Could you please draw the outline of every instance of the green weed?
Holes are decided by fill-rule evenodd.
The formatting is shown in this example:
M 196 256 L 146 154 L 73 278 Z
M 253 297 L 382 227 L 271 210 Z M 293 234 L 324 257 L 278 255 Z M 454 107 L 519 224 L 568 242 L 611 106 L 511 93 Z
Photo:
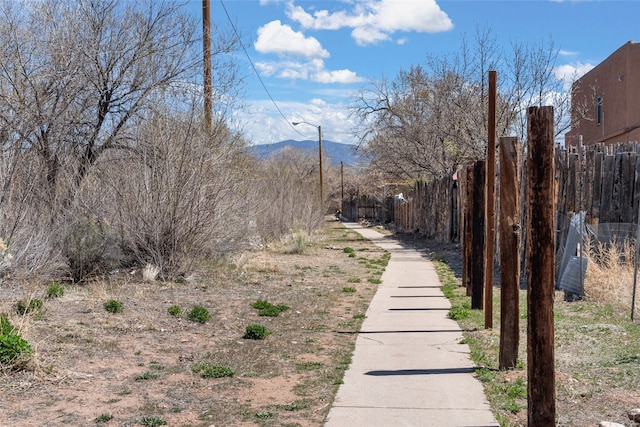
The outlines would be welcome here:
M 12 333 L 0 335 L 0 365 L 13 365 L 17 361 L 19 361 L 25 357 L 30 355 L 34 352 L 28 342 L 17 335 Z
M 156 379 L 160 377 L 160 375 L 156 373 L 148 372 L 144 372 L 144 373 L 137 375 L 135 378 L 136 381 L 141 381 L 153 379 Z
M 159 417 L 151 416 L 149 417 L 143 417 L 140 423 L 144 426 L 147 427 L 158 427 L 163 425 L 167 425 L 167 422 L 163 419 Z
M 253 324 L 247 326 L 245 330 L 245 335 L 242 337 L 246 339 L 258 340 L 262 340 L 272 333 L 269 329 L 261 325 Z
M 53 281 L 51 283 L 50 281 L 47 291 L 47 298 L 51 299 L 56 298 L 58 298 L 63 296 L 65 291 L 65 287 L 61 284 L 59 282 Z
M 206 323 L 210 319 L 210 315 L 208 311 L 205 307 L 199 306 L 194 306 L 190 311 L 187 316 L 189 320 L 200 323 Z
M 178 305 L 172 305 L 167 309 L 169 314 L 172 316 L 176 317 L 180 317 L 182 314 L 182 308 Z
M 102 414 L 100 415 L 94 419 L 94 422 L 98 424 L 108 422 L 113 419 L 113 416 L 108 414 Z
M 124 309 L 124 308 L 123 304 L 119 301 L 112 299 L 103 304 L 104 309 L 108 312 L 116 314 L 117 313 L 121 313 Z
M 15 306 L 17 314 L 23 315 L 34 312 L 41 309 L 43 304 L 42 300 L 38 299 L 34 299 L 24 300 L 24 299 L 17 302 Z
M 235 372 L 229 368 L 225 366 L 219 365 L 209 365 L 201 363 L 192 366 L 192 371 L 196 374 L 200 374 L 201 377 L 206 378 L 216 378 L 233 377 L 235 374 Z

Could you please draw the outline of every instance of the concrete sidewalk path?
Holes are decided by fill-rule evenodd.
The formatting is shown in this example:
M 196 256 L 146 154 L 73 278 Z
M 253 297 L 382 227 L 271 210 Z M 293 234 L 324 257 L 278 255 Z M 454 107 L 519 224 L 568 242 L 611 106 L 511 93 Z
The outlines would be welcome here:
M 446 317 L 451 306 L 440 289 L 440 283 L 432 262 L 420 251 L 405 247 L 396 240 L 354 223 L 345 222 L 345 226 L 354 229 L 380 247 L 391 253 L 390 261 L 382 277 L 382 283 L 372 301 L 357 339 L 353 359 L 327 418 L 326 427 L 395 427 L 399 426 L 470 427 L 499 426 L 491 411 L 482 386 L 474 375 L 474 364 L 470 361 L 468 345 L 460 343 L 463 337 L 458 323 Z

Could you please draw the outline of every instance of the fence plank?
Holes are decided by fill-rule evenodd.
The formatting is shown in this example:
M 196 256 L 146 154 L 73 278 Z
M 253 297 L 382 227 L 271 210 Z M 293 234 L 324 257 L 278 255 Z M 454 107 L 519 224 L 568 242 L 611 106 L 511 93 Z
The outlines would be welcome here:
M 603 162 L 602 179 L 602 188 L 600 208 L 600 223 L 607 223 L 612 222 L 613 216 L 613 199 L 615 171 L 615 157 L 612 155 L 606 155 Z
M 621 154 L 621 167 L 620 167 L 618 179 L 620 183 L 619 200 L 619 221 L 625 223 L 631 223 L 634 221 L 633 210 L 633 194 L 635 183 L 635 171 L 637 159 L 636 153 L 630 151 Z

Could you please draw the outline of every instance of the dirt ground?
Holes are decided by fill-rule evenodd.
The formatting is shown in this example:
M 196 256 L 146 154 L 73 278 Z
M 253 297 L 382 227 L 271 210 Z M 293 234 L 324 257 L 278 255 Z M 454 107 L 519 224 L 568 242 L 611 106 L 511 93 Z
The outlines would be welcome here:
M 384 268 L 385 253 L 339 223 L 330 221 L 326 230 L 307 241 L 300 239 L 265 249 L 247 252 L 233 261 L 203 267 L 187 280 L 144 282 L 139 271 L 125 271 L 85 285 L 65 285 L 64 297 L 45 299 L 47 284 L 18 284 L 7 281 L 0 285 L 0 315 L 5 315 L 36 351 L 25 370 L 0 369 L 0 427 L 59 426 L 256 426 L 321 427 L 351 359 L 356 335 Z M 613 305 L 586 300 L 567 304 L 557 295 L 555 311 L 557 419 L 559 426 L 597 426 L 600 421 L 612 421 L 628 426 L 638 425 L 627 418 L 627 411 L 640 406 L 640 328 Z M 526 397 L 506 398 L 512 384 L 526 379 L 526 368 L 497 373 L 498 330 L 484 330 L 473 322 L 461 325 L 470 339 L 479 342 L 480 366 L 488 369 L 493 379 L 484 385 L 502 426 L 527 426 Z M 434 244 L 409 235 L 394 236 L 424 249 L 435 259 L 444 260 L 460 278 L 461 266 L 460 248 L 455 244 Z M 290 307 L 276 317 L 261 316 L 251 304 L 259 300 Z M 18 315 L 14 307 L 20 299 L 37 298 L 44 300 L 42 309 L 26 315 Z M 263 325 L 273 332 L 264 340 L 243 339 L 247 325 Z M 212 317 L 203 324 L 189 320 L 186 313 L 196 306 L 206 307 Z M 202 367 L 230 368 L 234 376 L 205 379 Z M 522 312 L 520 358 L 526 364 L 526 312 Z M 104 310 L 104 303 L 112 298 L 122 302 L 124 311 L 115 315 Z M 494 324 L 499 324 L 499 289 L 494 295 Z M 184 312 L 173 317 L 167 309 L 178 304 Z M 522 291 L 520 306 L 526 308 L 526 291 Z
M 28 285 L 5 282 L 0 285 L 0 309 L 36 351 L 26 369 L 17 371 L 5 369 L 0 373 L 0 427 L 26 426 L 151 425 L 194 426 L 321 426 L 352 354 L 356 333 L 383 270 L 383 252 L 336 222 L 329 222 L 329 229 L 314 237 L 309 245 L 298 241 L 244 254 L 233 262 L 204 267 L 188 280 L 143 282 L 139 271 L 125 271 L 85 285 L 66 284 L 62 298 L 45 298 L 47 284 Z M 261 316 L 250 305 L 258 300 L 291 307 L 276 317 Z M 17 315 L 15 308 L 18 299 L 38 298 L 45 301 L 41 310 L 25 315 Z M 235 372 L 232 377 L 204 378 L 197 366 L 223 366 Z M 246 326 L 253 324 L 263 325 L 273 332 L 264 340 L 243 339 Z M 204 324 L 189 320 L 186 313 L 196 306 L 204 306 L 212 317 Z M 107 313 L 103 303 L 112 299 L 122 302 L 123 313 Z M 171 316 L 167 309 L 176 304 L 184 311 L 180 317 Z M 352 257 L 343 249 L 347 247 L 355 249 Z

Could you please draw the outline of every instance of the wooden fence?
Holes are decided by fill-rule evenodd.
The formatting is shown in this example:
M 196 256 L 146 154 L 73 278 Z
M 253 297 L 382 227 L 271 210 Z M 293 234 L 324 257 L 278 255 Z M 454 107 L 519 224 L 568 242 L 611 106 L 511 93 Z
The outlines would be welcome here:
M 567 227 L 571 216 L 581 210 L 586 212 L 587 222 L 591 224 L 604 223 L 636 223 L 640 204 L 640 145 L 636 143 L 611 146 L 598 145 L 567 148 L 555 147 L 555 158 L 556 203 L 558 215 L 557 228 L 561 231 Z M 405 199 L 391 198 L 380 200 L 371 196 L 362 196 L 343 200 L 343 215 L 353 220 L 362 218 L 383 223 L 394 222 L 398 231 L 418 233 L 429 239 L 454 242 L 460 241 L 463 230 L 462 217 L 462 207 L 467 204 L 464 190 L 469 170 L 474 164 L 462 166 L 453 176 L 430 182 L 418 181 Z M 560 235 L 557 243 L 562 244 L 563 240 Z

